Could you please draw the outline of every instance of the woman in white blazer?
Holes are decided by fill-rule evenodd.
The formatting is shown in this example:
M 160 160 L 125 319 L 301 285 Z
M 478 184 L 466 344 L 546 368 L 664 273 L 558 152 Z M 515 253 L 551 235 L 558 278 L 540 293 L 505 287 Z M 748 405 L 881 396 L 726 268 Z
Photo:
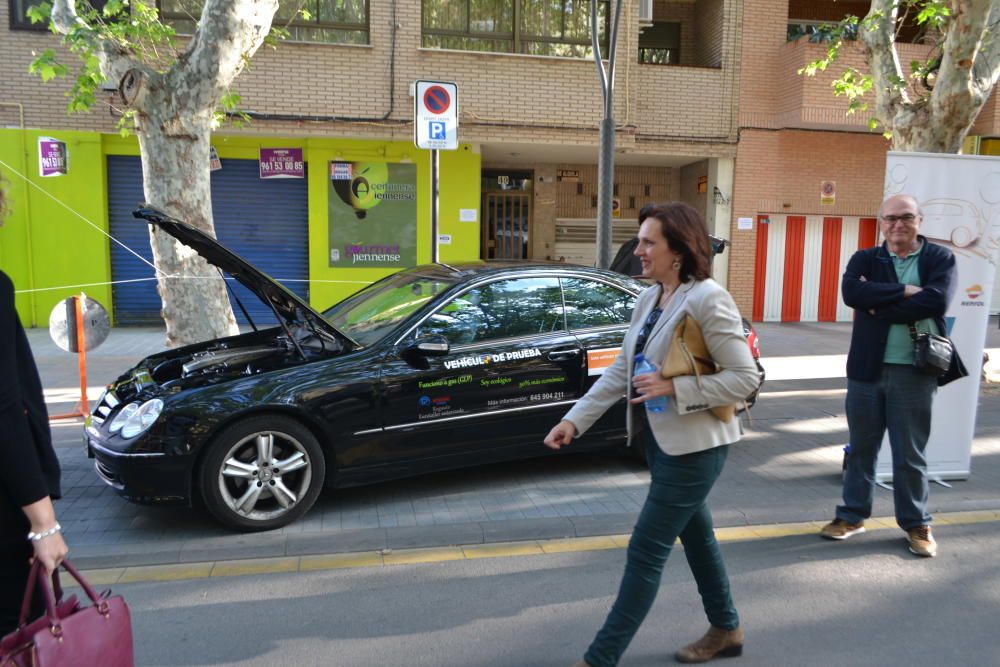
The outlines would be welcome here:
M 644 446 L 651 474 L 650 489 L 629 543 L 625 572 L 615 604 L 578 667 L 609 667 L 616 665 L 649 610 L 658 591 L 662 570 L 678 536 L 698 587 L 711 628 L 702 638 L 674 654 L 679 662 L 704 662 L 716 656 L 741 656 L 744 638 L 706 500 L 725 462 L 729 445 L 741 439 L 739 419 L 723 423 L 708 408 L 738 403 L 751 393 L 758 381 L 755 365 L 742 331 L 742 319 L 729 293 L 710 277 L 712 253 L 705 223 L 695 209 L 683 203 L 674 202 L 644 209 L 635 253 L 641 260 L 644 276 L 656 282 L 639 296 L 621 352 L 614 363 L 545 438 L 545 445 L 557 450 L 584 432 L 627 391 L 629 437 Z M 674 329 L 686 314 L 698 321 L 710 353 L 722 370 L 712 376 L 663 378 L 657 372 L 632 376 L 635 355 L 640 352 L 654 364 L 665 357 Z M 669 397 L 666 410 L 647 413 L 644 402 L 659 395 Z

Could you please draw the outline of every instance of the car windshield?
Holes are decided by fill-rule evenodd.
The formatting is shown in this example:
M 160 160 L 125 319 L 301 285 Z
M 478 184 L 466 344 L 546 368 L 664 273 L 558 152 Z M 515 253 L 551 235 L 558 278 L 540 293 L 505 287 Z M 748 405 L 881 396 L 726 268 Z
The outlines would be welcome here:
M 458 278 L 438 275 L 430 276 L 403 271 L 376 282 L 325 311 L 323 315 L 333 326 L 364 346 L 372 345 L 439 294 L 453 286 Z

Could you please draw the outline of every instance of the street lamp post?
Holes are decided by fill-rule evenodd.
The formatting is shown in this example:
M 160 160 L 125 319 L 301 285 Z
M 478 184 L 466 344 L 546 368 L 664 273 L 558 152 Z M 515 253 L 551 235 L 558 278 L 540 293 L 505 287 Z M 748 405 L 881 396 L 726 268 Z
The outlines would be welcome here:
M 603 98 L 603 115 L 600 127 L 599 177 L 598 186 L 597 229 L 597 258 L 596 265 L 600 268 L 609 268 L 612 257 L 612 212 L 615 130 L 613 102 L 618 28 L 623 0 L 610 0 L 615 10 L 610 25 L 609 46 L 606 70 L 601 55 L 598 28 L 598 0 L 591 0 L 591 22 L 593 51 Z

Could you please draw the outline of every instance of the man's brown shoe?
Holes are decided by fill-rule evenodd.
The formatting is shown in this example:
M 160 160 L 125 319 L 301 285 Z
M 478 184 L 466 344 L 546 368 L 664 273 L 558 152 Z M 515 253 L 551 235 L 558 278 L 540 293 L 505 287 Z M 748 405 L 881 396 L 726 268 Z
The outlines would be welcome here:
M 860 521 L 854 524 L 849 523 L 844 520 L 836 517 L 834 520 L 822 528 L 820 534 L 824 538 L 836 540 L 845 540 L 853 535 L 865 532 L 864 522 Z
M 937 544 L 931 533 L 931 528 L 928 524 L 907 530 L 907 537 L 909 544 L 909 550 L 916 555 L 924 557 L 935 557 L 937 549 Z
M 676 661 L 683 663 L 701 663 L 706 662 L 718 656 L 725 657 L 736 657 L 742 655 L 744 639 L 744 632 L 741 626 L 731 631 L 712 626 L 704 636 L 695 642 L 686 646 L 675 653 Z

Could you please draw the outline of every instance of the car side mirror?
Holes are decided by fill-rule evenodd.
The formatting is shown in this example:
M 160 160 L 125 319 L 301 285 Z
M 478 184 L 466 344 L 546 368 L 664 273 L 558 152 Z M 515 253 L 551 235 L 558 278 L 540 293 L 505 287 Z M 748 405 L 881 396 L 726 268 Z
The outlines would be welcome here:
M 444 336 L 437 334 L 428 334 L 411 341 L 403 345 L 400 354 L 407 362 L 422 368 L 428 367 L 427 358 L 447 355 L 450 351 L 450 344 Z

